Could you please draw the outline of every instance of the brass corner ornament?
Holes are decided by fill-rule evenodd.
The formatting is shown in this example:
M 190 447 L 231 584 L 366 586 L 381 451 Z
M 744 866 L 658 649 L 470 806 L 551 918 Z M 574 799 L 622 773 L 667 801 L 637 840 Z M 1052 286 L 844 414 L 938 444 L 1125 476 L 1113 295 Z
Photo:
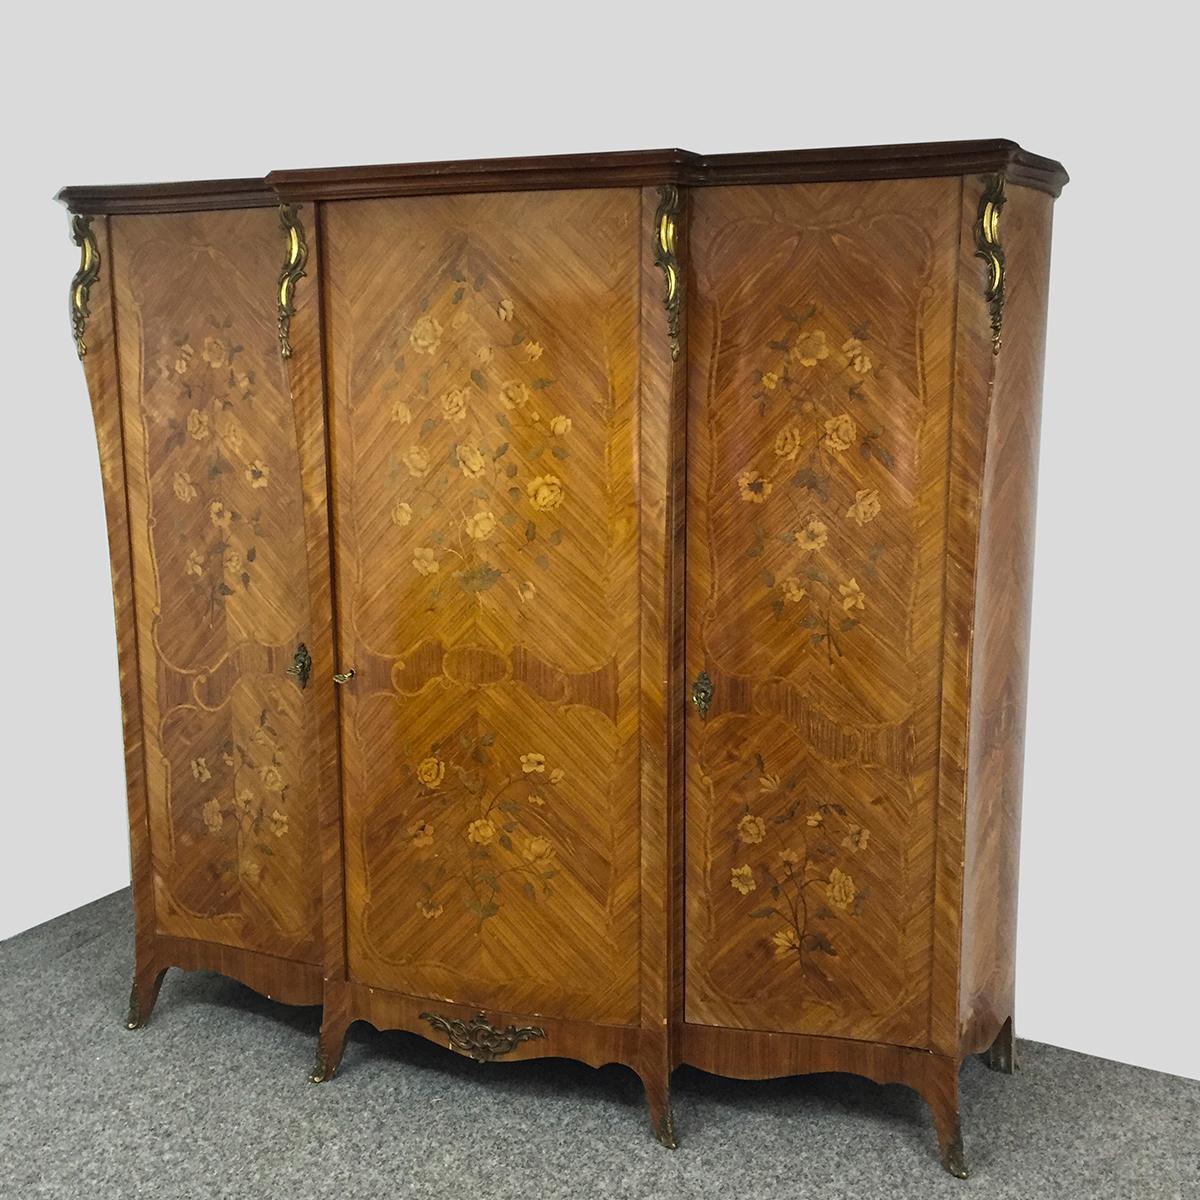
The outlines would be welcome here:
M 89 311 L 89 300 L 90 288 L 100 275 L 100 257 L 95 237 L 91 229 L 92 217 L 70 213 L 70 231 L 73 242 L 80 250 L 80 264 L 71 282 L 69 298 L 69 304 L 72 333 L 78 356 L 81 360 L 86 356 L 87 350 L 84 334 Z
M 1000 238 L 1000 214 L 1005 202 L 1004 175 L 996 175 L 987 180 L 980 201 L 976 233 L 976 256 L 985 261 L 985 299 L 989 305 L 993 354 L 998 354 L 1001 346 L 1001 332 L 1005 294 L 1005 254 Z
M 530 1040 L 547 1038 L 543 1028 L 536 1026 L 517 1027 L 511 1024 L 502 1030 L 491 1026 L 482 1012 L 478 1013 L 468 1022 L 457 1019 L 448 1019 L 430 1012 L 421 1012 L 419 1018 L 430 1023 L 433 1028 L 447 1035 L 451 1048 L 466 1054 L 480 1062 L 487 1062 L 511 1052 L 519 1043 Z
M 679 188 L 674 185 L 663 185 L 658 190 L 660 201 L 655 218 L 653 245 L 656 265 L 662 270 L 664 277 L 664 304 L 667 314 L 672 361 L 677 361 L 680 354 L 680 321 L 682 290 L 676 244 L 679 216 L 681 206 Z
M 295 205 L 280 204 L 280 224 L 286 236 L 286 253 L 279 279 L 277 299 L 278 309 L 278 333 L 281 355 L 285 360 L 293 356 L 290 341 L 290 321 L 295 311 L 294 299 L 296 286 L 299 280 L 304 277 L 308 254 L 303 227 Z

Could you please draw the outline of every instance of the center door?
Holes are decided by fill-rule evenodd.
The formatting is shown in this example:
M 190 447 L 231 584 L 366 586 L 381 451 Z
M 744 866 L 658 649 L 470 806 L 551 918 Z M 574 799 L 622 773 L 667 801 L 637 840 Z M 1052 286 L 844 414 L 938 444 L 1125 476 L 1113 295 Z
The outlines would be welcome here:
M 341 689 L 348 967 L 354 982 L 413 996 L 598 1023 L 631 1024 L 638 1020 L 639 865 L 637 418 L 641 200 L 638 191 L 607 190 L 409 198 L 328 204 L 322 221 L 328 341 L 339 670 L 354 673 Z

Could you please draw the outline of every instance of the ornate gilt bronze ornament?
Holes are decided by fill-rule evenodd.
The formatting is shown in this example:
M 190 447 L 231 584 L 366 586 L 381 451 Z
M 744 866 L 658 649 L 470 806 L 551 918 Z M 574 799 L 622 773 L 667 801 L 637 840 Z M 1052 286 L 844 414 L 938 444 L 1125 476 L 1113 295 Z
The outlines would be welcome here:
M 702 670 L 697 677 L 692 686 L 692 700 L 702 719 L 706 719 L 714 693 L 713 683 L 707 672 Z
M 429 1022 L 433 1028 L 447 1035 L 451 1048 L 467 1054 L 480 1062 L 487 1062 L 510 1052 L 521 1042 L 536 1039 L 544 1039 L 546 1034 L 543 1028 L 536 1026 L 517 1027 L 511 1024 L 502 1030 L 491 1026 L 482 1012 L 478 1013 L 468 1023 L 458 1019 L 447 1019 L 429 1012 L 421 1012 L 420 1018 Z
M 287 237 L 287 249 L 279 280 L 278 293 L 278 332 L 281 356 L 286 359 L 292 356 L 290 341 L 290 320 L 295 311 L 294 299 L 296 284 L 306 275 L 307 249 L 303 228 L 295 205 L 280 204 L 280 223 Z
M 1004 176 L 997 175 L 990 178 L 985 186 L 980 202 L 976 236 L 977 243 L 976 256 L 985 261 L 985 297 L 990 310 L 993 353 L 998 354 L 1001 343 L 1001 329 L 1004 303 L 1005 257 L 999 230 L 1000 214 L 1005 202 Z
M 100 257 L 94 235 L 91 230 L 92 217 L 70 214 L 70 229 L 72 240 L 80 250 L 80 264 L 71 282 L 69 302 L 72 331 L 78 357 L 82 360 L 87 352 L 84 333 L 89 310 L 88 301 L 91 286 L 99 276 L 100 266 Z
M 307 686 L 312 670 L 312 661 L 311 656 L 305 644 L 302 642 L 297 645 L 291 665 L 286 669 L 288 674 L 295 676 L 302 690 Z
M 660 200 L 655 219 L 654 240 L 655 261 L 664 274 L 664 305 L 667 313 L 672 361 L 678 360 L 680 353 L 680 320 L 682 291 L 676 247 L 677 223 L 680 210 L 680 194 L 676 185 L 664 185 L 658 189 Z

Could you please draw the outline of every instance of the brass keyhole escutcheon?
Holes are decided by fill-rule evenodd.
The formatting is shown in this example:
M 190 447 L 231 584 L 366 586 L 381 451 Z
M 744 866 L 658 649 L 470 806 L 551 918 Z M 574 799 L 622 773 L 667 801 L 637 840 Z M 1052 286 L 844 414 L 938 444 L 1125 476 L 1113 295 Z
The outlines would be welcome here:
M 312 660 L 309 652 L 305 644 L 301 642 L 297 645 L 291 665 L 286 669 L 286 673 L 290 674 L 297 678 L 301 689 L 306 688 L 312 669 Z
M 706 719 L 714 693 L 713 683 L 707 672 L 702 670 L 696 678 L 692 687 L 692 700 L 702 720 Z

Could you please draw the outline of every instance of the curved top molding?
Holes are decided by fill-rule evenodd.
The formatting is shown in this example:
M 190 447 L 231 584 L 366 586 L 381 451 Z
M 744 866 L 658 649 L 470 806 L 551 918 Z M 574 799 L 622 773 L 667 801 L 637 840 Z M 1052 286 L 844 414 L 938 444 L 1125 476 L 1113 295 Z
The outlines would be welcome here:
M 103 187 L 67 187 L 57 197 L 74 212 L 97 213 L 178 212 L 205 209 L 269 206 L 276 203 L 473 192 L 658 185 L 707 186 L 955 176 L 980 173 L 1001 174 L 1013 185 L 1034 187 L 1057 197 L 1069 177 L 1060 163 L 1031 153 L 1005 139 L 829 149 L 758 152 L 705 156 L 673 149 L 275 171 L 262 179 Z
M 276 206 L 279 202 L 277 195 L 262 178 L 237 179 L 123 185 L 69 186 L 61 189 L 55 198 L 72 212 L 91 215 L 186 212 Z

